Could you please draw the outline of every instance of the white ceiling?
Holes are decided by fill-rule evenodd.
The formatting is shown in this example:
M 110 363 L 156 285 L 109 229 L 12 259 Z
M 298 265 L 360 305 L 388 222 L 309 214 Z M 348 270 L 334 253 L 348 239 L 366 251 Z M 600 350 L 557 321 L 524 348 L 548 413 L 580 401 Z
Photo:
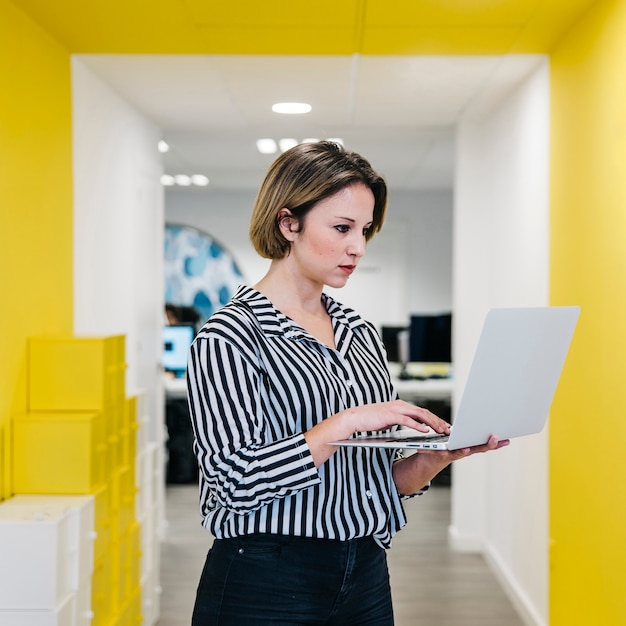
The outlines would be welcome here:
M 255 144 L 256 138 L 342 137 L 347 148 L 359 151 L 397 190 L 450 189 L 454 181 L 454 129 L 461 116 L 472 110 L 487 111 L 527 75 L 537 61 L 537 56 L 256 56 L 234 55 L 79 55 L 83 62 L 159 128 L 172 149 L 163 158 L 166 173 L 204 174 L 210 178 L 210 190 L 256 189 L 274 156 L 258 154 Z M 270 105 L 280 101 L 308 102 L 313 106 L 311 113 L 292 117 L 273 113 Z

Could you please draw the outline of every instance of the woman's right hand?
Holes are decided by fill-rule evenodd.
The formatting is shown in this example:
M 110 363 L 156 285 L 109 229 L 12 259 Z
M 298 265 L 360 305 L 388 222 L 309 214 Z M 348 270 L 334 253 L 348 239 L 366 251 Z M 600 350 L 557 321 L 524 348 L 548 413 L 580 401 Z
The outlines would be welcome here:
M 347 409 L 333 417 L 342 423 L 341 428 L 346 435 L 333 440 L 344 439 L 356 432 L 376 431 L 385 429 L 395 425 L 400 425 L 408 427 L 424 432 L 429 432 L 431 429 L 440 434 L 450 434 L 450 425 L 427 409 L 412 404 L 399 399 L 393 401 L 362 405 L 357 407 Z
M 383 430 L 393 426 L 399 425 L 413 428 L 422 432 L 429 432 L 431 429 L 440 434 L 450 434 L 450 428 L 449 424 L 428 410 L 398 399 L 393 401 L 361 405 L 344 410 L 326 419 L 308 431 L 304 435 L 317 468 L 323 463 L 336 451 L 338 447 L 327 443 L 349 438 L 353 433 L 360 432 Z

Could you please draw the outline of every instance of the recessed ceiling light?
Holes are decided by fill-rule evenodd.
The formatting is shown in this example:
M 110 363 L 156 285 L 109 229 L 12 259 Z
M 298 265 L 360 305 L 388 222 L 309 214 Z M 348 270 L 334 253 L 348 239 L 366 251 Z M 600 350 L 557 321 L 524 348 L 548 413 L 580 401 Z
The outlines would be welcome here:
M 283 114 L 302 114 L 310 112 L 312 108 L 310 104 L 305 103 L 289 102 L 283 102 L 281 103 L 275 103 L 272 107 L 272 111 Z
M 274 139 L 270 138 L 257 139 L 256 143 L 258 151 L 263 154 L 273 154 L 277 152 L 277 145 Z
M 191 176 L 191 181 L 193 185 L 200 186 L 207 186 L 209 183 L 209 179 L 206 175 L 196 174 Z
M 171 186 L 175 184 L 175 180 L 174 176 L 166 174 L 163 174 L 160 179 L 161 184 L 165 186 Z
M 314 143 L 320 141 L 319 138 L 304 138 L 301 143 Z
M 298 141 L 294 138 L 282 138 L 280 139 L 279 140 L 279 145 L 281 152 L 284 152 L 297 145 L 298 145 Z
M 176 175 L 175 177 L 175 181 L 177 185 L 182 186 L 190 186 L 192 181 L 191 182 L 191 177 L 187 175 Z
M 170 148 L 169 144 L 165 141 L 164 140 L 160 140 L 157 145 L 159 153 L 164 153 L 168 152 Z

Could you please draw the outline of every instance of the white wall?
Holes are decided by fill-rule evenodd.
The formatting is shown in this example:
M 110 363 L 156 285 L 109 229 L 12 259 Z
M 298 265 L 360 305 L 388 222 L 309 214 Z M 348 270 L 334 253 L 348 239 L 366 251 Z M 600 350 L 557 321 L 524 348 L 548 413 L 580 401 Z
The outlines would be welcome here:
M 451 266 L 452 262 L 452 192 L 448 190 L 421 192 L 401 192 L 391 189 L 387 221 L 383 229 L 369 244 L 364 258 L 346 288 L 337 292 L 329 289 L 340 300 L 352 306 L 373 323 L 405 324 L 411 312 L 433 312 L 450 311 L 452 304 Z M 231 252 L 249 284 L 256 282 L 267 269 L 269 262 L 258 257 L 248 239 L 249 220 L 255 196 L 255 191 L 222 193 L 203 190 L 168 189 L 166 193 L 165 218 L 167 222 L 192 226 L 209 233 Z
M 458 136 L 458 172 L 453 201 L 452 192 L 405 193 L 392 190 L 386 244 L 402 238 L 392 264 L 405 263 L 403 268 L 385 264 L 384 273 L 404 272 L 406 312 L 434 312 L 453 308 L 455 316 L 455 350 L 456 394 L 461 390 L 485 311 L 491 306 L 545 304 L 547 300 L 548 174 L 548 69 L 544 60 L 522 87 L 485 116 L 479 100 L 460 125 Z M 192 225 L 211 234 L 232 252 L 250 284 L 261 278 L 269 262 L 258 258 L 246 237 L 254 192 L 221 194 L 211 191 L 167 191 L 165 210 L 159 185 L 160 159 L 153 149 L 160 133 L 74 58 L 73 83 L 75 146 L 75 333 L 80 334 L 127 334 L 128 386 L 148 388 L 157 425 L 163 422 L 158 367 L 163 299 L 163 221 Z M 545 436 L 534 436 L 493 455 L 465 460 L 454 469 L 451 538 L 457 548 L 484 550 L 531 624 L 547 623 L 547 469 Z
M 141 389 L 146 392 L 152 425 L 150 438 L 157 439 L 159 425 L 163 423 L 163 399 L 159 369 L 163 312 L 163 192 L 159 180 L 162 169 L 160 156 L 156 148 L 161 132 L 133 109 L 75 57 L 72 62 L 74 157 L 74 332 L 77 336 L 126 334 L 127 390 L 129 394 Z
M 415 192 L 398 191 L 390 189 L 389 224 L 398 224 L 407 230 L 409 236 L 406 262 L 408 310 L 413 313 L 437 313 L 450 311 L 452 307 L 452 240 L 453 194 L 452 190 L 434 190 Z
M 454 257 L 453 270 L 455 398 L 460 396 L 485 313 L 490 307 L 547 305 L 548 301 L 549 72 L 547 60 L 540 58 L 527 80 L 495 108 L 487 111 L 480 109 L 480 101 L 465 117 L 458 129 L 454 221 Z M 495 568 L 529 624 L 546 624 L 548 609 L 547 541 L 548 535 L 547 478 L 547 434 L 545 430 L 541 435 L 515 440 L 509 448 L 491 454 L 461 461 L 453 469 L 451 543 L 459 549 L 482 550 Z

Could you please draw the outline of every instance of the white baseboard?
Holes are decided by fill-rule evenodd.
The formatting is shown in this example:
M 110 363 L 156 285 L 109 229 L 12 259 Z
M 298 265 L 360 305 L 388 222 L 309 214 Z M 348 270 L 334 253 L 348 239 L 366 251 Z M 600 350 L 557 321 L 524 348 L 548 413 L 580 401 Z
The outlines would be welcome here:
M 460 533 L 455 525 L 448 525 L 448 539 L 450 548 L 455 551 L 467 553 L 479 553 L 483 555 L 488 565 L 498 580 L 504 591 L 511 601 L 526 626 L 547 626 L 547 617 L 540 615 L 537 609 L 532 603 L 497 553 L 489 546 L 485 546 L 483 539 L 479 536 L 466 533 Z
M 468 533 L 460 533 L 457 527 L 452 524 L 448 526 L 448 541 L 451 549 L 458 552 L 471 553 L 484 553 L 484 546 L 482 538 L 477 535 L 472 535 Z
M 484 556 L 490 568 L 494 573 L 498 581 L 518 612 L 523 621 L 526 626 L 547 626 L 547 617 L 542 616 L 513 576 L 500 557 L 494 550 L 488 546 L 484 552 Z

